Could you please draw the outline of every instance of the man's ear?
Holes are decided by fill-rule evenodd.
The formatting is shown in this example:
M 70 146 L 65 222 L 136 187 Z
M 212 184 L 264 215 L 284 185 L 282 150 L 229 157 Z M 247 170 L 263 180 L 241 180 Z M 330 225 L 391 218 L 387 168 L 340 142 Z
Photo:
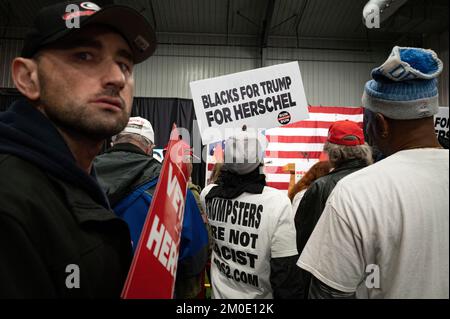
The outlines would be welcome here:
M 15 85 L 18 90 L 26 97 L 31 100 L 35 100 L 39 99 L 40 95 L 40 86 L 37 74 L 38 70 L 36 62 L 34 60 L 18 57 L 13 60 L 12 65 L 12 77 Z
M 375 129 L 379 137 L 384 139 L 388 137 L 390 133 L 389 123 L 386 117 L 384 117 L 384 115 L 380 113 L 376 113 L 375 118 Z

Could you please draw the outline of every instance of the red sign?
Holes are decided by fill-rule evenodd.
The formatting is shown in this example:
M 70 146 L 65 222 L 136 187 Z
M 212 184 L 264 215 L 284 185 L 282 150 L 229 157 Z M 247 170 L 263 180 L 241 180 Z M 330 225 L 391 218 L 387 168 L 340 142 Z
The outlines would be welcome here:
M 173 298 L 182 226 L 187 185 L 189 179 L 187 166 L 183 160 L 185 147 L 183 141 L 170 140 L 158 183 L 140 238 L 122 294 L 122 298 L 129 299 L 166 299 Z M 171 136 L 178 136 L 177 132 Z M 173 132 L 177 131 L 175 126 Z

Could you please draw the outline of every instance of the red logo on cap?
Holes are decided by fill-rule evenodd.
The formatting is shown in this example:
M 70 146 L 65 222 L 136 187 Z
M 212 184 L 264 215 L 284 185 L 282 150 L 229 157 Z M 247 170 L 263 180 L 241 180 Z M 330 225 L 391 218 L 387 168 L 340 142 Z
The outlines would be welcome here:
M 69 20 L 82 16 L 89 16 L 95 13 L 96 13 L 96 11 L 88 10 L 86 11 L 78 11 L 67 13 L 63 15 L 63 20 Z

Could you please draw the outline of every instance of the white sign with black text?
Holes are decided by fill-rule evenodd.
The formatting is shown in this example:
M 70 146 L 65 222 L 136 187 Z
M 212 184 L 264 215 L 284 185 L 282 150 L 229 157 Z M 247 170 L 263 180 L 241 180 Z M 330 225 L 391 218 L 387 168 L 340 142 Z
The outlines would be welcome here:
M 449 137 L 449 107 L 439 107 L 439 112 L 434 116 L 435 132 L 437 137 L 444 137 L 448 139 Z
M 203 144 L 224 140 L 237 129 L 241 129 L 244 125 L 250 128 L 262 130 L 281 126 L 309 118 L 306 98 L 298 62 L 291 62 L 232 74 L 209 79 L 191 82 L 190 86 L 198 123 Z

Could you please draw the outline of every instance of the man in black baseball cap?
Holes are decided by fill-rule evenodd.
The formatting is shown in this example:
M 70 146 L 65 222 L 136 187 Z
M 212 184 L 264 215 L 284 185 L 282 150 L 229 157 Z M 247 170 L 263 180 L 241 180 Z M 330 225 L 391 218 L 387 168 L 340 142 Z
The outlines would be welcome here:
M 25 98 L 15 102 L 0 117 L 0 298 L 92 298 L 119 297 L 130 265 L 132 253 L 130 236 L 127 224 L 115 215 L 97 181 L 93 161 L 106 139 L 122 131 L 128 122 L 131 111 L 134 87 L 133 71 L 135 64 L 143 61 L 152 55 L 156 46 L 154 31 L 142 15 L 129 7 L 116 5 L 101 7 L 91 2 L 72 2 L 50 6 L 40 11 L 25 42 L 21 55 L 13 60 L 11 69 L 14 84 Z
M 40 11 L 34 22 L 32 31 L 27 36 L 21 54 L 22 57 L 31 58 L 38 50 L 46 45 L 53 43 L 86 26 L 92 24 L 99 24 L 108 26 L 115 30 L 123 36 L 128 43 L 133 53 L 134 63 L 140 63 L 152 55 L 156 48 L 156 37 L 153 29 L 145 17 L 130 7 L 119 5 L 108 5 L 103 8 L 92 2 L 79 1 L 69 2 L 59 3 L 53 6 L 47 7 Z

